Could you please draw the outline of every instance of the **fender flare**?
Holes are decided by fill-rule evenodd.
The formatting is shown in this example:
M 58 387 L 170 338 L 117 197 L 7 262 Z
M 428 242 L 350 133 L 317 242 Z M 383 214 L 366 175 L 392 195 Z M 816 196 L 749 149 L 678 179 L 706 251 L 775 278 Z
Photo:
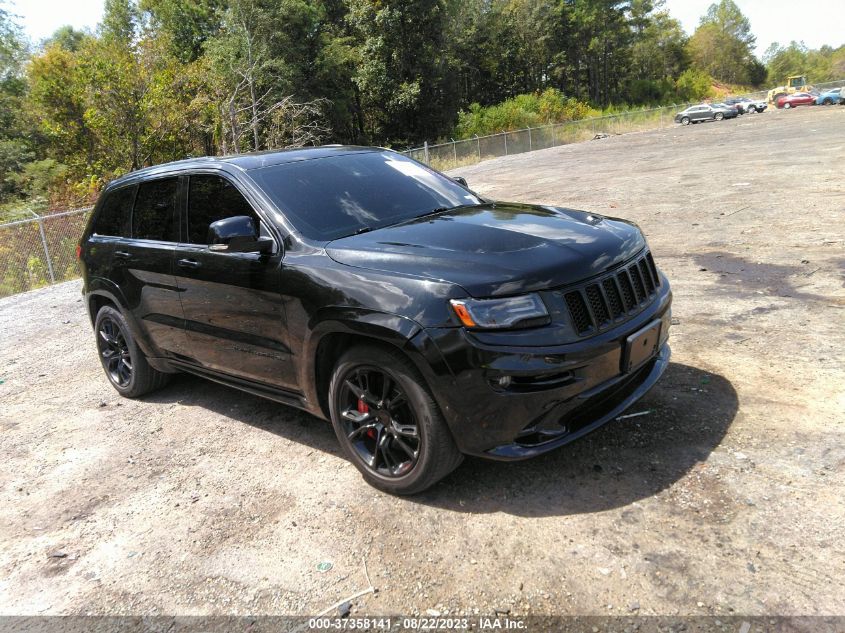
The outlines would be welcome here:
M 446 372 L 451 378 L 451 373 L 439 349 L 427 334 L 422 326 L 411 318 L 364 308 L 346 307 L 327 307 L 319 309 L 309 324 L 309 334 L 303 342 L 299 366 L 299 382 L 313 413 L 322 417 L 326 417 L 318 389 L 317 352 L 322 341 L 329 335 L 338 334 L 362 337 L 362 342 L 375 341 L 400 349 L 407 356 L 422 375 L 438 404 L 442 406 L 436 384 Z
M 118 308 L 130 327 L 133 338 L 149 361 L 155 366 L 153 359 L 158 355 L 157 349 L 140 328 L 131 310 L 129 310 L 124 296 L 119 287 L 108 279 L 98 278 L 92 278 L 84 292 L 86 307 L 93 328 L 97 316 L 91 309 L 91 297 L 101 297 L 106 299 Z

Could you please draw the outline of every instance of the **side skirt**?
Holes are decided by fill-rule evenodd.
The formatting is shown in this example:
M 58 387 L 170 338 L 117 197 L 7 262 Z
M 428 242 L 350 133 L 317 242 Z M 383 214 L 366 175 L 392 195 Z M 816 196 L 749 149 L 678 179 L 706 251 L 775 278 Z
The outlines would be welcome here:
M 173 359 L 168 359 L 168 363 L 179 370 L 264 398 L 313 413 L 309 404 L 301 392 L 282 389 L 246 379 L 237 377 L 207 369 L 184 361 Z

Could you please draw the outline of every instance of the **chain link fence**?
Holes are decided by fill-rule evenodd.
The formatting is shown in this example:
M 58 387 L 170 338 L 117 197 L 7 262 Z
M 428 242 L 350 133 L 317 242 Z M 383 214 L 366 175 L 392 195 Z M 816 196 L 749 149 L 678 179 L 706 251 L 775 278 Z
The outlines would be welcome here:
M 91 208 L 87 208 L 41 216 L 31 211 L 33 217 L 0 224 L 0 298 L 78 277 L 79 271 L 76 256 L 76 247 L 87 221 Z
M 448 170 L 480 162 L 485 160 L 588 140 L 604 135 L 614 135 L 629 132 L 658 129 L 672 125 L 675 113 L 690 104 L 676 105 L 583 119 L 519 130 L 432 145 L 427 144 L 422 147 L 408 150 L 404 154 L 440 170 Z

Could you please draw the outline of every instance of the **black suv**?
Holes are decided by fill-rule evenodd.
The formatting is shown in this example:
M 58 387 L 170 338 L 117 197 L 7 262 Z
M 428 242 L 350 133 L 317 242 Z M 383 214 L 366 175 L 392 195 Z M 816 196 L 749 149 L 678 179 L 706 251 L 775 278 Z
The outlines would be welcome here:
M 503 460 L 529 458 L 567 443 L 614 419 L 653 385 L 667 366 L 671 295 L 668 281 L 657 269 L 640 230 L 630 222 L 562 208 L 493 202 L 474 194 L 461 179 L 452 179 L 400 154 L 383 149 L 333 146 L 217 158 L 192 159 L 141 170 L 112 182 L 102 194 L 80 244 L 85 296 L 102 364 L 111 383 L 123 396 L 138 397 L 165 384 L 167 375 L 184 370 L 330 419 L 346 454 L 373 486 L 404 495 L 424 490 L 457 467 L 464 453 Z

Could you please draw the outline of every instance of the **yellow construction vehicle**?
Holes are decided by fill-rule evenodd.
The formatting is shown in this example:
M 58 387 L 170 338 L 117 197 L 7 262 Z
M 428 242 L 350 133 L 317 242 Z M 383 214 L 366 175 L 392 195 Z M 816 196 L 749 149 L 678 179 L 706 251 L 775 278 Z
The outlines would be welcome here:
M 809 92 L 814 88 L 808 84 L 804 74 L 799 76 L 792 76 L 788 77 L 785 85 L 779 86 L 769 90 L 767 99 L 770 104 L 776 104 L 778 98 L 782 96 L 793 94 L 797 92 Z

